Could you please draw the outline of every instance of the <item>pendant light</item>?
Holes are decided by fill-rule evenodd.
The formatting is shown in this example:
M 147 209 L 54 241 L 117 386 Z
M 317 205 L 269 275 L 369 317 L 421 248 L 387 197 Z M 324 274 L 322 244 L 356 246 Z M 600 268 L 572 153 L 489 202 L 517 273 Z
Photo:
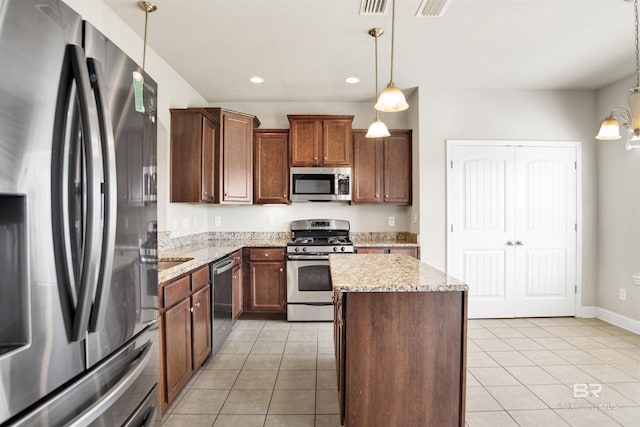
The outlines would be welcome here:
M 640 60 L 639 37 L 639 21 L 638 0 L 633 0 L 634 5 L 635 45 L 635 64 L 636 68 L 635 72 L 636 78 L 635 87 L 631 88 L 631 93 L 628 98 L 628 102 L 630 110 L 622 107 L 615 107 L 603 121 L 596 139 L 601 140 L 617 140 L 621 139 L 619 123 L 616 115 L 623 120 L 623 128 L 626 138 L 625 147 L 627 150 L 640 148 Z
M 375 112 L 375 116 L 374 120 L 369 127 L 365 137 L 370 138 L 381 138 L 391 136 L 385 124 L 380 119 L 378 110 L 374 108 Z M 378 97 L 378 39 L 385 31 L 381 28 L 374 27 L 369 30 L 368 34 L 374 37 L 375 43 L 375 92 L 376 100 Z
M 387 86 L 380 95 L 375 106 L 375 110 L 386 112 L 397 112 L 406 110 L 409 106 L 405 99 L 404 95 L 401 90 L 394 85 L 393 80 L 394 54 L 395 18 L 395 0 L 392 0 L 392 23 L 391 46 L 391 63 L 390 80 Z
M 135 110 L 138 112 L 144 113 L 145 111 L 143 99 L 144 77 L 139 71 L 133 71 L 133 81 L 135 105 Z M 143 53 L 142 70 L 144 71 L 145 67 L 147 39 L 148 18 L 148 14 L 157 10 L 157 6 L 151 2 L 145 1 L 138 1 L 137 6 L 145 12 L 144 38 L 143 41 Z

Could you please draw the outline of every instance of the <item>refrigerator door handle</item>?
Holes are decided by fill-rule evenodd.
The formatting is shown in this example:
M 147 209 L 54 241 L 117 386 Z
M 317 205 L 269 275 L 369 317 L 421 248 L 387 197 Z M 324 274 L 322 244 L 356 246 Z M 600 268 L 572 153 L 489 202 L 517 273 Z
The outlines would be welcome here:
M 73 419 L 70 423 L 66 424 L 67 427 L 83 427 L 89 425 L 112 406 L 124 393 L 128 391 L 131 386 L 147 366 L 151 358 L 151 350 L 153 342 L 149 340 L 145 345 L 140 355 L 131 365 L 128 371 L 112 388 L 93 404 L 82 413 Z
M 93 89 L 98 115 L 101 146 L 103 177 L 104 211 L 101 255 L 94 307 L 89 323 L 89 332 L 95 332 L 104 319 L 106 303 L 111 282 L 115 242 L 117 211 L 117 193 L 115 147 L 115 141 L 111 117 L 107 105 L 104 84 L 105 80 L 102 73 L 102 64 L 94 58 L 88 58 L 87 63 L 91 85 Z
M 91 304 L 98 276 L 98 261 L 100 257 L 100 219 L 99 210 L 101 202 L 100 190 L 101 174 L 101 165 L 98 141 L 99 137 L 95 102 L 91 99 L 89 79 L 82 49 L 78 45 L 66 45 L 64 62 L 58 97 L 58 109 L 56 113 L 52 159 L 52 211 L 58 285 L 62 298 L 62 303 L 69 341 L 79 341 L 85 339 L 91 311 Z M 82 240 L 84 248 L 80 254 L 74 254 L 71 245 L 71 230 L 69 208 L 70 196 L 69 192 L 70 172 L 70 133 L 74 132 L 67 116 L 76 106 L 79 110 L 84 156 L 84 174 L 86 178 L 82 190 L 86 189 L 86 199 L 84 203 L 84 233 Z M 76 287 L 76 274 L 75 267 L 78 267 L 79 280 Z

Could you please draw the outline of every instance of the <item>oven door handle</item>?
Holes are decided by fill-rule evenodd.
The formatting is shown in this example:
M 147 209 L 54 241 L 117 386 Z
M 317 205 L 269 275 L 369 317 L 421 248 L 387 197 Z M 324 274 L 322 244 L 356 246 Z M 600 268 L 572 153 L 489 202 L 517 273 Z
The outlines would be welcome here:
M 316 260 L 328 260 L 330 256 L 326 255 L 288 255 L 286 259 L 294 261 L 297 260 L 311 261 Z

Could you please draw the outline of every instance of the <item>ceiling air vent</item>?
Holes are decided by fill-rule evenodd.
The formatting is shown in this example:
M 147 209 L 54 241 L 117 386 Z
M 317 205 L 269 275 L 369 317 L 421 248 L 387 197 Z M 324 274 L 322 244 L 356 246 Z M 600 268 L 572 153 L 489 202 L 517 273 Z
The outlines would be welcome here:
M 451 0 L 423 0 L 415 16 L 434 17 L 442 17 L 451 3 Z
M 383 15 L 385 14 L 388 2 L 387 0 L 361 0 L 360 15 Z

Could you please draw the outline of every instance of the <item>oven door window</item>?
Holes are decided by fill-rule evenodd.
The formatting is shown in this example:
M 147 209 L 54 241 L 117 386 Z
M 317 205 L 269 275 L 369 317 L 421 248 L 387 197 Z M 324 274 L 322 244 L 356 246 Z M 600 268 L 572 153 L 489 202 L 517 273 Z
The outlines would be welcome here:
M 298 290 L 302 292 L 332 291 L 332 286 L 330 276 L 330 270 L 328 265 L 311 265 L 298 268 Z
M 331 195 L 335 193 L 335 179 L 333 174 L 293 174 L 293 194 L 322 195 Z

